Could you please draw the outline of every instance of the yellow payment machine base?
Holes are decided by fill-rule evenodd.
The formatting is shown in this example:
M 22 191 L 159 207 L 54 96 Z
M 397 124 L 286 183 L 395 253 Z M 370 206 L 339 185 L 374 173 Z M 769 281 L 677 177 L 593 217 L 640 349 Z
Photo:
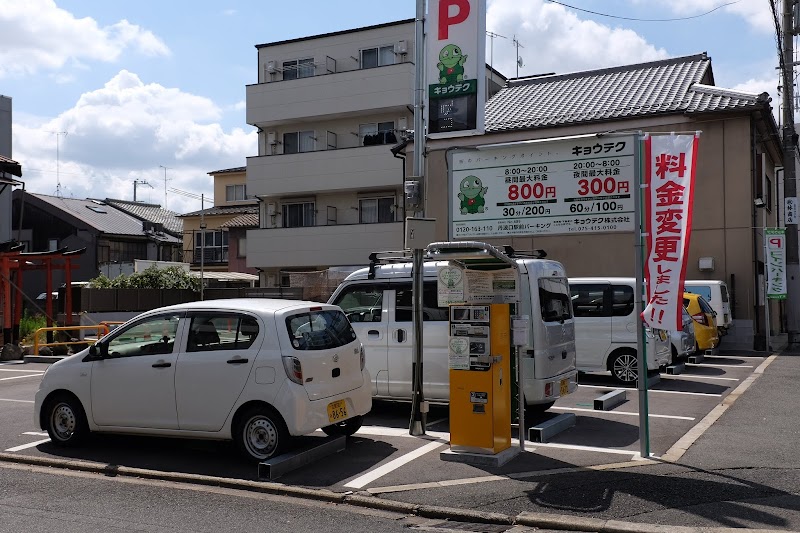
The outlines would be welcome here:
M 511 390 L 512 378 L 510 368 L 510 306 L 506 304 L 474 305 L 451 305 L 450 312 L 450 446 L 451 452 L 464 452 L 482 454 L 498 454 L 511 446 Z

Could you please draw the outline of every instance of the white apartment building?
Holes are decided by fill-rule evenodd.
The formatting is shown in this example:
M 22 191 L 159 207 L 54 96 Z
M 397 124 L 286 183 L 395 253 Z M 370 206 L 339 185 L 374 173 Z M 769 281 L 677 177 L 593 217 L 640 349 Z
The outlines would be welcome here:
M 331 266 L 364 265 L 371 251 L 403 248 L 402 213 L 403 160 L 394 157 L 390 148 L 400 142 L 405 131 L 413 125 L 414 68 L 413 59 L 414 19 L 347 31 L 258 45 L 258 84 L 247 86 L 246 121 L 259 129 L 259 155 L 247 158 L 247 191 L 260 200 L 260 228 L 248 231 L 248 266 L 262 270 L 261 286 L 274 286 L 285 282 L 287 272 L 321 270 Z
M 367 265 L 369 252 L 403 248 L 403 199 L 404 163 L 401 154 L 393 155 L 391 148 L 399 144 L 407 130 L 413 127 L 414 84 L 414 19 L 258 45 L 258 83 L 247 86 L 246 121 L 259 129 L 258 155 L 246 159 L 247 191 L 260 200 L 260 228 L 247 231 L 248 253 L 246 266 L 260 269 L 262 286 L 286 285 L 289 272 L 323 270 L 327 268 Z M 487 67 L 488 93 L 496 92 L 506 79 Z

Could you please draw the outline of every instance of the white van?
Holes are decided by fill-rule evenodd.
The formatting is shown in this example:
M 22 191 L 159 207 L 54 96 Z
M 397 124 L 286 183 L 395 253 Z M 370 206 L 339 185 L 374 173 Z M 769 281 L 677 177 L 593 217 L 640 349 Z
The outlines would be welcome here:
M 637 340 L 637 320 L 634 300 L 635 278 L 595 277 L 569 278 L 575 322 L 575 330 L 578 370 L 582 372 L 596 372 L 609 371 L 616 380 L 625 383 L 636 382 L 638 375 Z M 672 352 L 668 334 L 657 329 L 654 336 L 648 329 L 648 338 L 655 337 L 655 343 L 649 343 L 646 350 L 648 371 L 655 371 L 671 362 Z M 656 349 L 648 349 L 654 344 Z
M 729 292 L 726 283 L 720 280 L 685 280 L 685 291 L 702 296 L 709 304 L 715 312 L 717 324 L 720 335 L 725 335 L 732 324 L 732 318 L 729 297 Z
M 412 311 L 412 265 L 408 262 L 391 264 L 374 264 L 350 274 L 336 290 L 328 301 L 344 309 L 366 351 L 366 365 L 372 379 L 372 394 L 378 398 L 407 400 L 411 398 L 412 386 L 413 334 Z M 526 403 L 531 412 L 547 410 L 561 395 L 562 388 L 569 394 L 577 389 L 577 372 L 575 364 L 574 324 L 571 309 L 568 283 L 564 267 L 556 261 L 537 259 L 513 259 L 518 267 L 520 282 L 520 308 L 516 313 L 530 316 L 530 336 L 534 345 L 528 347 L 523 358 L 523 384 Z M 437 288 L 437 267 L 448 266 L 448 262 L 427 261 L 424 265 L 423 323 L 424 363 L 423 393 L 427 401 L 449 402 L 449 307 L 438 307 Z

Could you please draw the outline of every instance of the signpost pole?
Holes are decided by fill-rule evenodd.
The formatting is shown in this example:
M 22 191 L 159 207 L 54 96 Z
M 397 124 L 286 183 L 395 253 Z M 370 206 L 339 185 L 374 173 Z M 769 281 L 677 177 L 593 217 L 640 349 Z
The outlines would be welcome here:
M 769 309 L 770 305 L 769 296 L 769 280 L 768 263 L 769 251 L 767 229 L 768 224 L 767 219 L 767 210 L 765 206 L 763 209 L 763 235 L 764 271 L 764 292 L 765 334 L 765 350 L 768 356 L 770 353 L 770 344 L 771 340 L 770 335 L 770 316 Z
M 648 376 L 646 353 L 644 325 L 642 315 L 644 308 L 643 302 L 644 286 L 643 278 L 644 258 L 644 247 L 642 241 L 644 234 L 642 230 L 642 197 L 645 190 L 642 180 L 644 165 L 649 163 L 642 155 L 642 136 L 640 135 L 636 144 L 634 154 L 634 167 L 636 171 L 635 181 L 634 224 L 635 248 L 635 312 L 638 325 L 637 330 L 638 380 L 639 420 L 639 430 L 640 452 L 642 459 L 647 459 L 650 455 L 649 430 L 649 414 L 647 386 Z

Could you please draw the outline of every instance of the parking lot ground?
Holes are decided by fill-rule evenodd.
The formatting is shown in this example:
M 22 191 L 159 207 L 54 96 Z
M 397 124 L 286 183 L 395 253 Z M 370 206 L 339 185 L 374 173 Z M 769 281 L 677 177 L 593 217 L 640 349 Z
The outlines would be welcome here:
M 345 492 L 366 490 L 378 494 L 438 486 L 476 485 L 490 481 L 517 480 L 590 468 L 604 468 L 639 460 L 639 402 L 637 389 L 620 387 L 608 374 L 581 374 L 577 391 L 559 400 L 544 417 L 570 412 L 576 414 L 576 425 L 545 443 L 526 442 L 526 452 L 500 468 L 485 468 L 439 460 L 439 453 L 448 448 L 449 412 L 448 406 L 432 405 L 425 438 L 408 436 L 410 408 L 408 403 L 376 401 L 361 431 L 349 439 L 345 451 L 289 473 L 277 480 L 285 484 Z M 257 467 L 239 461 L 230 443 L 116 435 L 94 435 L 84 447 L 67 450 L 55 447 L 33 420 L 33 397 L 47 364 L 0 364 L 0 422 L 4 429 L 0 434 L 0 451 L 20 455 L 82 460 L 101 464 L 253 480 L 257 477 Z M 687 365 L 685 373 L 673 376 L 661 375 L 661 381 L 648 392 L 648 403 L 651 452 L 657 457 L 664 455 L 762 364 L 764 357 L 709 356 L 702 364 Z M 594 398 L 620 388 L 626 388 L 627 400 L 608 411 L 594 411 Z M 319 433 L 297 439 L 297 447 L 312 446 L 323 435 Z M 512 434 L 517 446 L 515 429 Z

